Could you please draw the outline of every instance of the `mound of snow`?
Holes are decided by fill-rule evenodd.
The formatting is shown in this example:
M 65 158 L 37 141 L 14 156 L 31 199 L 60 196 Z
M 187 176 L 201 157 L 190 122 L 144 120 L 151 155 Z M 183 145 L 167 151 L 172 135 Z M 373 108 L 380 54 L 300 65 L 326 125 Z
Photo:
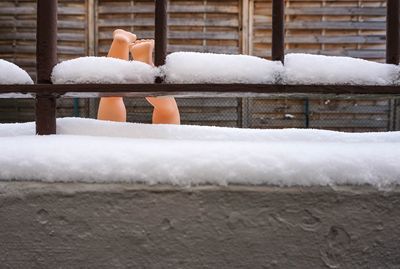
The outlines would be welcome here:
M 57 136 L 35 136 L 34 123 L 16 124 L 0 124 L 0 180 L 32 180 L 52 182 L 58 181 L 103 182 L 121 182 L 156 184 L 171 184 L 184 186 L 202 184 L 239 184 L 258 185 L 263 184 L 285 186 L 301 185 L 305 186 L 316 185 L 369 184 L 379 188 L 400 184 L 400 167 L 398 163 L 400 156 L 400 144 L 400 132 L 352 134 L 317 130 L 252 130 L 229 128 L 189 126 L 155 125 L 107 122 L 103 121 L 68 118 L 57 120 Z
M 27 72 L 16 65 L 10 62 L 0 59 L 0 84 L 6 85 L 17 84 L 33 84 L 33 82 Z
M 285 71 L 283 81 L 284 84 L 340 84 L 363 85 L 392 85 L 398 80 L 400 73 L 399 67 L 395 65 L 384 64 L 348 57 L 329 56 L 305 54 L 289 54 L 285 56 Z
M 252 56 L 242 55 L 232 55 L 205 53 L 186 52 L 178 52 L 167 55 L 166 64 L 163 68 L 165 75 L 165 81 L 168 83 L 246 83 L 250 84 L 265 83 L 275 83 L 283 67 L 280 62 L 275 62 Z
M 136 61 L 129 61 L 108 57 L 82 57 L 62 62 L 55 66 L 52 73 L 52 81 L 54 84 L 97 83 L 121 84 L 134 83 L 153 83 L 157 72 L 155 68 L 147 64 Z

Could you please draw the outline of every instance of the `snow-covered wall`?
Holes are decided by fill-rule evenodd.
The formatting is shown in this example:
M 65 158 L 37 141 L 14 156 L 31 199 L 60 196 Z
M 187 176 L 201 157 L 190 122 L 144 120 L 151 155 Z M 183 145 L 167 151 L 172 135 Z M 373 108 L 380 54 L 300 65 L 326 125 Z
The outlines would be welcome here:
M 62 181 L 105 182 L 115 181 L 132 183 L 143 182 L 147 184 L 169 184 L 183 186 L 207 184 L 224 185 L 239 184 L 252 185 L 305 186 L 320 185 L 369 184 L 379 188 L 387 188 L 400 184 L 400 132 L 351 134 L 328 131 L 300 129 L 272 130 L 260 130 L 191 126 L 155 125 L 106 122 L 88 119 L 77 119 L 71 118 L 57 120 L 58 135 L 50 136 L 35 136 L 34 123 L 0 125 L 0 180 L 32 180 L 54 182 Z
M 400 256 L 400 193 L 398 188 L 385 192 L 366 187 L 344 187 L 333 189 L 326 187 L 297 188 L 245 187 L 241 186 L 221 187 L 212 186 L 180 189 L 175 187 L 122 184 L 47 184 L 27 182 L 0 182 L 0 261 L 2 268 L 113 268 L 213 268 L 230 269 L 241 268 L 398 268 Z
M 54 84 L 75 83 L 153 83 L 157 75 L 164 76 L 166 83 L 227 83 L 262 84 L 325 84 L 329 85 L 338 84 L 361 85 L 391 85 L 400 84 L 400 69 L 397 65 L 383 64 L 354 58 L 304 54 L 286 54 L 284 67 L 279 61 L 270 61 L 257 57 L 245 55 L 234 55 L 188 52 L 176 52 L 167 56 L 166 64 L 158 69 L 140 62 L 123 60 L 105 57 L 84 57 L 62 62 L 53 69 L 52 80 Z

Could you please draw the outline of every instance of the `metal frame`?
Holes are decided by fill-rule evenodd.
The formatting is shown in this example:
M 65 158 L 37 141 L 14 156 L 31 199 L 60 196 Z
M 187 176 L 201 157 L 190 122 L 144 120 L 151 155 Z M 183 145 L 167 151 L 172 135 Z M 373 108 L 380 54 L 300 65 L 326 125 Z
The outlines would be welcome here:
M 158 95 L 200 96 L 215 95 L 234 96 L 295 94 L 342 95 L 400 95 L 400 86 L 374 86 L 352 85 L 277 85 L 255 84 L 163 84 L 162 79 L 157 77 L 155 84 L 86 84 L 52 85 L 50 77 L 53 68 L 57 62 L 57 0 L 37 0 L 37 75 L 38 79 L 36 85 L 0 85 L 0 93 L 25 93 L 32 94 L 36 99 L 36 132 L 40 135 L 56 134 L 56 98 L 63 97 L 89 97 L 114 96 L 141 96 Z M 400 11 L 399 0 L 387 0 L 387 35 L 386 62 L 390 64 L 399 64 L 400 44 L 399 15 Z M 167 52 L 167 33 L 168 29 L 167 16 L 167 0 L 155 0 L 155 64 L 159 66 L 164 64 Z M 284 55 L 285 45 L 284 41 L 285 33 L 284 25 L 285 17 L 284 10 L 285 0 L 273 0 L 272 49 L 272 59 L 284 62 Z

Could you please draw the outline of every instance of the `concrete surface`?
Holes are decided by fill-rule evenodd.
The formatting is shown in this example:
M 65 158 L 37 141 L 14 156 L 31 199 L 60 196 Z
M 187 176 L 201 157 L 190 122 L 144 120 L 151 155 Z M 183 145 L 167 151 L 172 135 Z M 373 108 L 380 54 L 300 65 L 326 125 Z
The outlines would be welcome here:
M 366 186 L 329 188 L 325 187 L 299 188 L 250 187 L 237 186 L 231 187 L 200 187 L 183 189 L 165 186 L 150 186 L 119 184 L 51 184 L 20 182 L 0 182 L 0 268 L 400 268 L 400 187 L 384 192 Z

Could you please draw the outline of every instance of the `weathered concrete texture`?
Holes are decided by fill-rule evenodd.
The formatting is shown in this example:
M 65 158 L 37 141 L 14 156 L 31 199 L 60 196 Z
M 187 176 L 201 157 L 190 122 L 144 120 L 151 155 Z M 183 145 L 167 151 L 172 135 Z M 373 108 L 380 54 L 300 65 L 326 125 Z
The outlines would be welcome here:
M 369 187 L 343 187 L 336 189 L 319 187 L 307 188 L 239 187 L 203 187 L 180 189 L 172 187 L 117 184 L 104 185 L 94 184 L 2 183 L 0 187 L 0 268 L 251 268 L 400 268 L 400 188 L 385 192 L 375 190 Z

